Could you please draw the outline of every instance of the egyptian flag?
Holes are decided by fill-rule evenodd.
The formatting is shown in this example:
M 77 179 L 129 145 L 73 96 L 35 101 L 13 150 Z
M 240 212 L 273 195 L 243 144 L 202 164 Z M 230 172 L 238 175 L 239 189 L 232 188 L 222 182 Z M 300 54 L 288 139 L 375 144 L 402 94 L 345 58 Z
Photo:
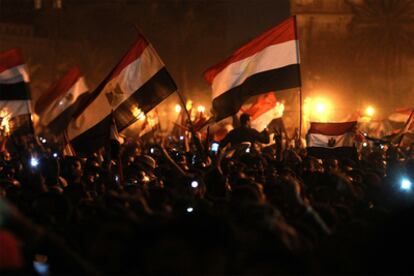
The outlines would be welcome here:
M 90 153 L 105 145 L 109 139 L 109 135 L 112 118 L 112 112 L 118 131 L 120 132 L 152 109 L 176 90 L 177 88 L 173 80 L 167 71 L 164 64 L 152 46 L 142 35 L 138 35 L 138 37 L 132 46 L 101 84 L 97 88 L 89 99 L 70 123 L 68 127 L 68 136 L 73 146 L 78 153 Z
M 6 121 L 8 122 L 9 132 L 15 135 L 33 134 L 33 128 L 31 118 L 31 107 L 30 90 L 28 85 L 29 81 L 29 77 L 27 67 L 23 59 L 21 52 L 17 49 L 12 49 L 2 53 L 0 53 L 0 114 L 2 127 L 4 127 Z
M 89 90 L 81 73 L 78 67 L 74 67 L 64 76 L 50 87 L 48 91 L 41 96 L 36 103 L 35 107 L 35 111 L 39 116 L 41 125 L 49 128 L 53 133 L 58 134 L 65 130 L 69 123 L 74 113 L 81 103 L 87 99 L 89 95 Z
M 263 94 L 258 97 L 250 106 L 241 108 L 241 113 L 245 113 L 250 114 L 252 127 L 258 129 L 262 129 L 266 127 L 272 120 L 277 118 L 281 118 L 283 114 L 284 108 L 283 104 L 277 102 L 276 97 L 272 91 L 271 93 Z
M 213 100 L 212 106 L 215 114 L 216 121 L 237 113 L 242 105 L 249 97 L 271 91 L 276 91 L 293 88 L 301 86 L 299 62 L 299 51 L 295 28 L 295 17 L 291 17 L 243 46 L 225 60 L 207 70 L 205 74 L 205 79 L 211 84 Z
M 309 155 L 319 158 L 349 158 L 353 159 L 356 158 L 355 133 L 357 124 L 356 120 L 351 122 L 337 123 L 318 123 L 312 122 L 307 135 L 307 151 Z
M 411 114 L 414 109 L 412 108 L 397 108 L 395 111 L 388 116 L 388 119 L 395 131 L 398 132 L 405 126 L 407 121 L 408 121 Z
M 407 146 L 413 143 L 414 143 L 414 109 L 412 109 L 410 114 L 407 120 L 404 125 L 401 129 L 391 140 L 392 143 L 396 143 L 400 146 Z

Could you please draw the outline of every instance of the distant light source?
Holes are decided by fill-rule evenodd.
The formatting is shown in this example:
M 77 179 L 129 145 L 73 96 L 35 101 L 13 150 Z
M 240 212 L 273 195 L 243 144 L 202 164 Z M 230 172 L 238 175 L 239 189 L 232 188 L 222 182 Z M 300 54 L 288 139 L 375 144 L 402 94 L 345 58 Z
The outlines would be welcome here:
M 143 120 L 145 119 L 145 115 L 143 111 L 142 113 L 142 110 L 136 106 L 134 108 L 133 106 L 132 112 L 133 116 L 137 118 L 139 120 Z
M 193 212 L 194 208 L 193 210 L 193 207 L 189 207 L 185 210 L 189 213 Z
M 326 110 L 326 104 L 322 102 L 317 102 L 315 105 L 315 111 L 318 113 L 324 113 Z
M 33 167 L 37 167 L 39 164 L 39 160 L 37 158 L 33 157 L 30 159 L 30 165 Z
M 175 107 L 175 111 L 176 113 L 180 113 L 181 111 L 181 107 L 178 103 Z
M 191 182 L 191 187 L 193 188 L 197 188 L 199 186 L 198 181 L 194 180 Z
M 204 113 L 205 111 L 205 106 L 201 105 L 200 104 L 197 108 L 197 111 L 200 113 Z
M 365 110 L 365 114 L 370 117 L 371 117 L 375 114 L 375 110 L 372 106 L 368 106 Z
M 409 179 L 405 178 L 404 177 L 401 181 L 401 189 L 406 190 L 406 191 L 411 189 L 412 185 L 411 181 Z
M 187 100 L 186 104 L 186 108 L 187 110 L 191 110 L 192 108 L 193 103 L 192 100 Z

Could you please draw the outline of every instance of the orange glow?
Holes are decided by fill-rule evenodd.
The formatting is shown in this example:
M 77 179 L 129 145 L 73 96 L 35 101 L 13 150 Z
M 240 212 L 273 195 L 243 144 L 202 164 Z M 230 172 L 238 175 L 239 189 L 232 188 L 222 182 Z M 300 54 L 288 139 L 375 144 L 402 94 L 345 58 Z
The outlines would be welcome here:
M 4 109 L 0 111 L 0 121 L 1 119 L 0 127 L 1 131 L 6 135 L 8 135 L 10 131 L 10 126 L 9 122 L 11 114 L 6 110 Z
M 365 110 L 365 114 L 370 117 L 371 117 L 375 114 L 375 110 L 372 106 L 368 106 Z
M 197 111 L 200 113 L 204 113 L 205 111 L 205 106 L 201 105 L 200 104 L 197 108 Z
M 193 105 L 193 104 L 192 100 L 187 100 L 186 104 L 186 108 L 187 110 L 191 110 Z
M 139 109 L 136 105 L 136 107 L 133 107 L 132 113 L 134 117 L 135 117 L 139 120 L 144 120 L 145 118 L 145 114 L 141 111 L 143 110 Z

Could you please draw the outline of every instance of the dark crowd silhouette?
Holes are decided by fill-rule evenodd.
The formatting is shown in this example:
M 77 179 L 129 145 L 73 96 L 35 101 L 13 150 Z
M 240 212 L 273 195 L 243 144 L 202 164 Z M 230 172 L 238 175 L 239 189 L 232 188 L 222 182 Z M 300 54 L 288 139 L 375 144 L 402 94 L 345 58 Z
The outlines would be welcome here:
M 414 179 L 414 148 L 371 142 L 358 149 L 358 159 L 335 158 L 319 159 L 308 155 L 300 141 L 291 141 L 279 132 L 275 136 L 276 143 L 266 146 L 256 142 L 255 138 L 240 139 L 237 133 L 220 145 L 208 146 L 206 142 L 194 143 L 191 139 L 175 137 L 155 138 L 145 141 L 127 139 L 123 145 L 107 147 L 85 157 L 64 156 L 60 146 L 52 136 L 39 143 L 27 142 L 12 150 L 2 150 L 0 159 L 0 274 L 23 275 L 37 274 L 44 275 L 152 275 L 210 275 L 341 274 L 412 274 L 414 199 L 411 183 Z M 246 133 L 266 142 L 266 132 L 250 134 Z

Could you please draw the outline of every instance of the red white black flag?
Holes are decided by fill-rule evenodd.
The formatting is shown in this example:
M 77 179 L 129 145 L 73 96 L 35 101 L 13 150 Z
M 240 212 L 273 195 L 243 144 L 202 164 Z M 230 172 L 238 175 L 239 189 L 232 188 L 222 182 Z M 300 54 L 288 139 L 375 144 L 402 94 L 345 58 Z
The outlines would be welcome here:
M 41 125 L 48 128 L 56 134 L 60 133 L 66 129 L 74 113 L 81 103 L 86 100 L 89 94 L 88 91 L 89 91 L 84 79 L 78 67 L 75 67 L 70 70 L 60 79 L 50 87 L 48 91 L 41 96 L 36 103 L 35 107 L 35 111 L 39 116 Z
M 31 103 L 30 90 L 28 85 L 29 79 L 28 70 L 21 53 L 18 49 L 12 49 L 2 53 L 0 53 L 0 116 L 2 129 L 3 128 L 8 128 L 8 132 L 14 134 L 33 134 L 33 128 L 31 118 Z M 5 129 L 1 131 L 6 131 Z
M 75 150 L 80 153 L 85 153 L 93 151 L 105 145 L 108 140 L 110 128 L 112 121 L 112 113 L 119 133 L 133 123 L 144 114 L 148 112 L 171 94 L 176 91 L 177 88 L 173 80 L 167 71 L 164 64 L 153 47 L 142 35 L 138 35 L 137 39 L 129 50 L 106 78 L 92 94 L 83 111 L 79 112 L 69 125 L 67 133 Z
M 354 158 L 356 153 L 355 141 L 357 122 L 353 121 L 354 122 L 334 123 L 320 123 L 312 122 L 309 130 L 307 134 L 307 148 L 308 154 L 320 158 Z
M 212 105 L 216 121 L 237 113 L 245 100 L 252 96 L 273 91 L 278 91 L 297 87 L 301 86 L 299 62 L 299 51 L 295 28 L 295 17 L 290 17 L 278 25 L 259 36 L 240 48 L 229 57 L 223 61 L 212 67 L 205 72 L 205 78 L 211 84 L 212 88 L 213 101 Z

